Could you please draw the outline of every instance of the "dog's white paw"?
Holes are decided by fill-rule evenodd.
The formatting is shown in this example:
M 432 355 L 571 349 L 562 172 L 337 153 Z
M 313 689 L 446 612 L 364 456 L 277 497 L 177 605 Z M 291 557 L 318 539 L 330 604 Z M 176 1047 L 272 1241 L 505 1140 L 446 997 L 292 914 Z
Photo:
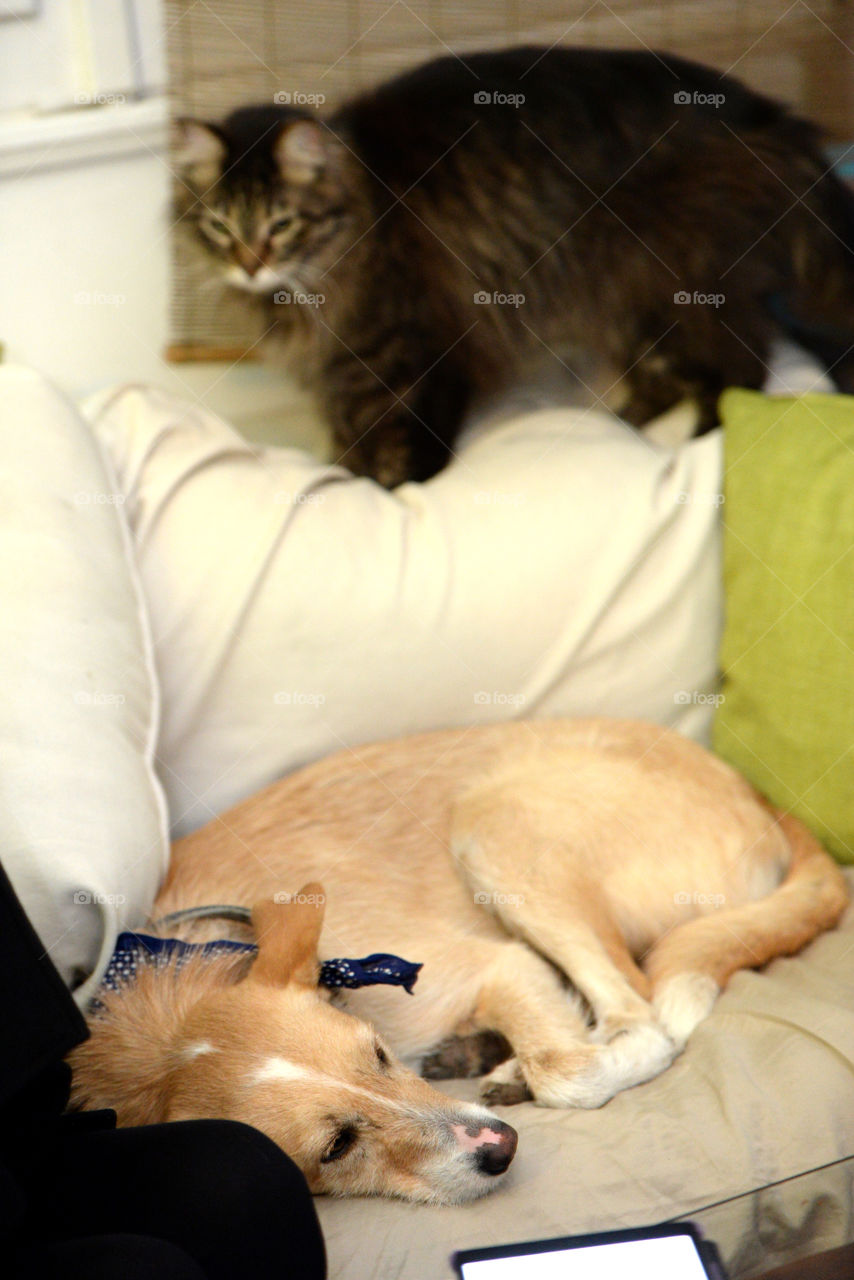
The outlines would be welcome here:
M 653 1078 L 668 1067 L 679 1051 L 662 1027 L 651 1021 L 635 1024 L 605 1045 L 588 1046 L 583 1054 L 577 1050 L 566 1055 L 551 1054 L 536 1062 L 527 1073 L 535 1101 L 541 1105 L 560 1107 L 599 1108 L 619 1092 Z
M 720 990 L 717 983 L 710 976 L 695 972 L 685 972 L 663 981 L 656 989 L 653 1000 L 653 1007 L 659 1020 L 677 1046 L 683 1048 L 689 1037 L 698 1024 L 705 1019 L 712 1010 Z

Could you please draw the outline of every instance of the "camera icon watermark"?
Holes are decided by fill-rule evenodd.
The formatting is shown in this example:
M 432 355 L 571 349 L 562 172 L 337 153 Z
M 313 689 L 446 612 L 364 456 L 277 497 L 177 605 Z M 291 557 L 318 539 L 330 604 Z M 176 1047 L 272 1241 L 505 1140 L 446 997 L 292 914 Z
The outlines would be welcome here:
M 326 95 L 322 93 L 309 93 L 298 90 L 282 90 L 273 93 L 273 102 L 277 105 L 286 105 L 316 107 L 322 106 L 326 101 Z
M 674 93 L 673 100 L 676 105 L 710 106 L 716 109 L 720 108 L 726 100 L 726 95 L 722 93 L 706 93 L 698 91 L 688 91 L 682 90 Z
M 291 691 L 281 690 L 274 693 L 273 698 L 273 704 L 281 706 L 309 706 L 320 707 L 326 704 L 326 697 L 323 693 L 304 691 Z
M 109 106 L 126 104 L 127 100 L 126 94 L 114 92 L 99 92 L 93 93 L 75 92 L 73 100 L 76 105 L 95 106 L 107 105 Z
M 682 690 L 675 693 L 673 697 L 674 704 L 682 706 L 693 705 L 711 705 L 717 708 L 725 702 L 725 695 L 721 693 L 711 693 L 694 690 L 690 691 Z
M 524 894 L 504 893 L 494 890 L 490 892 L 478 891 L 473 894 L 474 904 L 480 906 L 502 906 L 521 907 L 525 902 Z
M 526 694 L 497 691 L 490 692 L 486 691 L 476 691 L 473 696 L 474 705 L 491 705 L 521 707 L 526 701 Z
M 273 303 L 280 305 L 297 305 L 318 308 L 326 302 L 326 296 L 321 293 L 308 293 L 298 290 L 291 291 L 285 290 L 278 290 L 273 295 Z
M 112 706 L 123 706 L 126 702 L 126 696 L 121 693 L 99 691 L 77 690 L 73 696 L 74 702 L 80 706 L 93 706 L 97 707 Z
M 312 905 L 317 907 L 325 905 L 326 900 L 326 893 L 306 893 L 300 892 L 292 893 L 284 891 L 273 894 L 273 901 L 279 905 Z
M 119 506 L 123 505 L 126 499 L 125 495 L 121 493 L 116 493 L 92 491 L 77 491 L 74 496 L 74 503 L 79 506 L 99 506 L 112 505 Z
M 82 290 L 76 292 L 73 296 L 73 304 L 78 305 L 91 305 L 118 306 L 126 304 L 127 300 L 125 295 L 117 293 L 113 294 L 98 291 Z
M 274 496 L 274 501 L 277 505 L 290 506 L 320 506 L 326 501 L 326 496 L 323 492 L 285 491 L 277 491 Z
M 722 293 L 706 293 L 699 291 L 690 292 L 681 290 L 674 293 L 673 300 L 676 305 L 695 305 L 719 307 L 725 303 L 726 295 Z
M 725 495 L 722 493 L 692 493 L 688 491 L 680 491 L 676 497 L 676 502 L 680 505 L 700 505 L 720 507 L 725 503 Z
M 73 891 L 72 900 L 75 905 L 106 905 L 117 906 L 124 905 L 127 901 L 126 895 L 94 892 L 83 889 Z
M 726 904 L 726 895 L 719 893 L 706 893 L 693 890 L 691 891 L 680 891 L 674 894 L 673 903 L 678 906 L 690 905 L 718 909 Z
M 478 305 L 490 305 L 509 306 L 517 308 L 524 304 L 526 300 L 525 295 L 521 293 L 507 293 L 499 291 L 493 291 L 479 290 L 473 294 L 473 304 Z
M 502 91 L 476 91 L 473 96 L 474 105 L 504 105 L 513 107 L 517 109 L 525 103 L 526 99 L 523 93 L 509 93 Z

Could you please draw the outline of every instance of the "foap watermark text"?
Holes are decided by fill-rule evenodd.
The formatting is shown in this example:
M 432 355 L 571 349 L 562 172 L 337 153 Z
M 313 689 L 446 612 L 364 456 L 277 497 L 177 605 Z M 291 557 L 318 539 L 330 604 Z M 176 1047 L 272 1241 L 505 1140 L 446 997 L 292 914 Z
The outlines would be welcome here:
M 719 307 L 725 303 L 726 298 L 724 293 L 706 293 L 699 291 L 690 292 L 685 290 L 681 290 L 674 293 L 674 304 L 679 305 L 697 305 Z
M 525 295 L 521 293 L 507 293 L 496 290 L 492 291 L 480 290 L 473 294 L 473 301 L 475 305 L 488 305 L 509 306 L 517 308 L 525 303 Z
M 725 695 L 721 693 L 713 693 L 694 690 L 693 691 L 681 690 L 674 694 L 674 702 L 678 705 L 711 705 L 717 707 L 721 706 L 725 700 Z
M 523 905 L 526 897 L 522 894 L 504 893 L 494 890 L 490 892 L 480 891 L 474 893 L 473 898 L 475 905 L 499 906 L 506 906 L 519 907 Z

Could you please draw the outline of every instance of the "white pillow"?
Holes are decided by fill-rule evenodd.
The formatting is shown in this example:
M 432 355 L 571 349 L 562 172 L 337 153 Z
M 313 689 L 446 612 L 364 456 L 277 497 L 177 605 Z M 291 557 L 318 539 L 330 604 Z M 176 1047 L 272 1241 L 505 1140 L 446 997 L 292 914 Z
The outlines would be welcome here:
M 404 485 L 393 493 L 287 448 L 255 449 L 210 412 L 153 389 L 129 387 L 98 396 L 86 408 L 117 469 L 151 618 L 163 706 L 158 762 L 175 834 L 183 834 L 280 775 L 342 747 L 425 729 L 518 717 L 598 713 L 649 718 L 705 740 L 716 699 L 716 656 L 721 624 L 720 544 L 721 440 L 717 432 L 673 450 L 646 442 L 607 413 L 564 408 L 527 412 L 468 439 L 449 467 L 425 485 Z
M 0 859 L 51 959 L 82 1005 L 92 995 L 122 927 L 141 924 L 148 912 L 169 859 L 164 803 L 152 766 L 158 709 L 146 621 L 122 514 L 123 500 L 88 426 L 73 406 L 35 372 L 3 365 L 0 369 L 0 504 L 4 530 L 0 543 L 0 664 L 4 694 L 0 711 Z

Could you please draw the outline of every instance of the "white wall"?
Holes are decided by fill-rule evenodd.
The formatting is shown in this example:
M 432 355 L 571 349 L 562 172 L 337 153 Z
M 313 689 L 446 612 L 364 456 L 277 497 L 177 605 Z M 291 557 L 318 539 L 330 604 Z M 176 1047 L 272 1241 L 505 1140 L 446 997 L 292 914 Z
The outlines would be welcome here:
M 0 122 L 0 229 L 4 266 L 0 279 L 0 335 L 6 359 L 34 364 L 73 393 L 120 378 L 157 378 L 167 337 L 168 276 L 169 176 L 166 160 L 166 101 L 158 99 L 24 120 Z
M 207 404 L 257 440 L 286 441 L 320 451 L 325 448 L 323 431 L 311 402 L 280 372 L 254 363 L 166 365 L 161 356 L 169 339 L 170 245 L 170 189 L 162 0 L 0 0 L 0 242 L 4 263 L 0 276 L 0 338 L 4 359 L 34 365 L 75 398 L 114 381 L 150 381 Z
M 0 236 L 4 263 L 0 279 L 0 337 L 6 358 L 36 365 L 73 393 L 119 378 L 154 378 L 161 372 L 161 352 L 168 339 L 167 316 L 169 281 L 169 186 L 163 13 L 160 0 L 0 0 Z
M 162 0 L 0 0 L 0 50 L 3 72 L 0 82 L 0 113 L 55 110 L 74 104 L 92 104 L 107 98 L 128 100 L 162 92 L 167 81 Z

